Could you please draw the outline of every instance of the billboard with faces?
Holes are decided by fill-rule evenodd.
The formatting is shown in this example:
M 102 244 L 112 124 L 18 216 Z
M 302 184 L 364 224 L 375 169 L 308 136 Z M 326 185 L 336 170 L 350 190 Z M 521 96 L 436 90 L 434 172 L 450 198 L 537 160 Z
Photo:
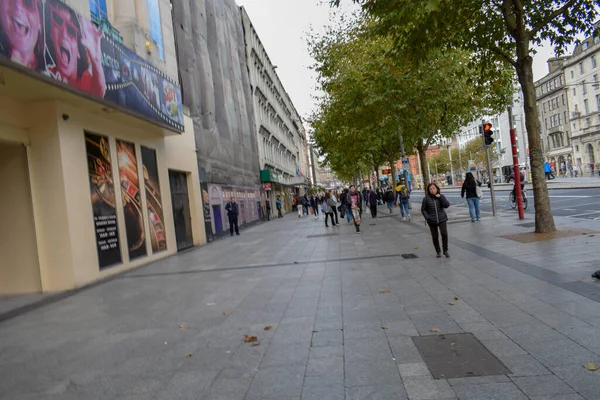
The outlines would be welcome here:
M 184 131 L 181 91 L 178 83 L 125 47 L 106 36 L 88 19 L 77 13 L 59 0 L 0 0 L 0 62 L 9 65 L 17 65 L 29 71 L 85 93 L 94 99 L 100 99 L 140 117 L 175 131 Z

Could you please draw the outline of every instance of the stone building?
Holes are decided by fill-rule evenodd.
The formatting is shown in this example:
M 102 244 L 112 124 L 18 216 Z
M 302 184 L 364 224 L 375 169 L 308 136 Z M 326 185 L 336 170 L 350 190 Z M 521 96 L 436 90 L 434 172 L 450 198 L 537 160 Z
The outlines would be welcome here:
M 170 4 L 169 0 L 48 0 L 42 1 L 0 0 L 0 183 L 4 188 L 0 197 L 0 218 L 5 228 L 0 233 L 0 294 L 58 291 L 72 289 L 175 253 L 179 250 L 205 242 L 198 171 L 195 154 L 193 124 L 182 104 L 173 34 Z

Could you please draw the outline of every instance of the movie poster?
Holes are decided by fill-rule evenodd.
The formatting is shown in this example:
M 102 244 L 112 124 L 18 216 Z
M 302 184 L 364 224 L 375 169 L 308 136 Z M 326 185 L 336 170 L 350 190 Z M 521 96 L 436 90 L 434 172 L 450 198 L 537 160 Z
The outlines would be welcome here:
M 141 198 L 136 152 L 134 144 L 126 141 L 116 140 L 122 197 L 128 248 L 129 255 L 129 259 L 132 260 L 138 257 L 147 255 L 145 243 L 145 234 L 143 218 L 143 208 Z
M 160 191 L 156 153 L 155 150 L 147 148 L 142 146 L 141 149 L 147 202 L 148 216 L 150 227 L 150 237 L 153 253 L 167 249 L 166 235 L 165 231 L 163 215 L 162 202 Z
M 115 202 L 114 182 L 112 176 L 108 137 L 85 133 L 86 147 L 90 185 L 90 193 L 92 204 L 99 265 L 100 269 L 122 262 L 121 256 Z
M 83 17 L 59 0 L 0 0 L 0 62 L 15 64 L 86 93 L 91 96 L 102 99 L 145 118 L 174 130 L 183 131 L 183 113 L 181 91 L 177 83 L 124 46 L 108 37 L 88 19 Z

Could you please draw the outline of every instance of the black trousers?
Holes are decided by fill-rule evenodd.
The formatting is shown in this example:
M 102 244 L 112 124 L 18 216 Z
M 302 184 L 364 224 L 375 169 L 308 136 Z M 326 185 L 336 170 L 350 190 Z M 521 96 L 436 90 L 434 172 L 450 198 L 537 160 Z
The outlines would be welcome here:
M 376 218 L 377 216 L 377 205 L 371 205 L 370 208 L 371 214 L 373 218 Z
M 269 208 L 267 208 L 266 211 L 268 221 L 270 221 L 271 217 L 271 209 Z
M 235 231 L 239 236 L 238 220 L 238 216 L 229 216 L 230 232 L 233 237 L 234 229 L 235 227 Z
M 281 208 L 278 208 L 278 218 L 283 218 L 282 211 L 281 213 Z
M 331 218 L 331 223 L 333 227 L 334 225 L 335 227 L 336 223 L 334 219 L 334 214 L 332 213 L 325 213 L 325 225 L 328 226 L 328 218 Z
M 428 222 L 429 227 L 431 232 L 433 244 L 436 252 L 440 253 L 439 235 L 440 231 L 442 238 L 443 253 L 448 251 L 448 242 L 447 223 L 445 222 L 439 223 L 439 224 Z M 438 231 L 439 228 L 439 233 Z

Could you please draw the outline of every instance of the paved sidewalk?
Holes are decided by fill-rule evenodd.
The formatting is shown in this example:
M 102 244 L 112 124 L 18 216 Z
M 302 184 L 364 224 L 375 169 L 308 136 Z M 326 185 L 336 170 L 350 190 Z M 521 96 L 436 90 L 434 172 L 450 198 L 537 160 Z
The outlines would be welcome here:
M 586 176 L 577 178 L 565 177 L 567 178 L 559 177 L 546 181 L 549 190 L 574 189 L 583 189 L 600 188 L 600 177 L 596 176 L 592 177 Z M 502 191 L 511 191 L 513 187 L 513 183 L 498 183 L 494 184 L 495 190 Z M 446 186 L 442 189 L 445 191 L 461 191 L 461 186 Z M 526 187 L 529 190 L 534 190 L 530 180 L 527 180 Z M 489 191 L 486 184 L 482 186 L 482 191 Z
M 590 362 L 600 364 L 600 283 L 591 282 L 589 274 L 598 264 L 597 250 L 600 236 L 587 235 L 555 241 L 524 244 L 496 236 L 529 230 L 513 216 L 486 217 L 479 223 L 462 222 L 462 210 L 452 211 L 450 259 L 436 259 L 423 220 L 415 214 L 412 224 L 399 221 L 399 217 L 386 215 L 383 206 L 377 221 L 366 216 L 360 236 L 345 221 L 338 227 L 325 229 L 323 219 L 299 218 L 293 215 L 242 231 L 242 236 L 230 238 L 172 257 L 0 324 L 0 399 L 128 399 L 278 400 L 341 399 L 423 400 L 446 399 L 600 399 L 600 372 L 590 372 L 581 366 Z M 512 372 L 506 375 L 444 379 L 434 379 L 413 341 L 414 336 L 445 335 L 469 331 Z M 258 346 L 243 342 L 244 335 L 257 336 Z M 592 229 L 591 223 L 581 220 L 579 228 Z M 575 221 L 557 219 L 559 227 Z M 411 253 L 418 258 L 406 259 L 401 256 Z

